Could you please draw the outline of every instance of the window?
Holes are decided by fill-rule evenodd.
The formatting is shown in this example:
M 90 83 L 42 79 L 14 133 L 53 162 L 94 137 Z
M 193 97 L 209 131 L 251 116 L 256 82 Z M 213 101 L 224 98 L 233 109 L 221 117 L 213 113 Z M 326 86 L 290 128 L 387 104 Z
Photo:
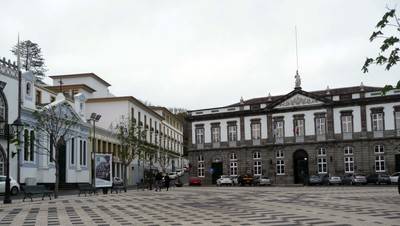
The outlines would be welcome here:
M 320 118 L 316 118 L 316 134 L 319 135 L 325 135 L 326 131 L 326 119 L 323 117 L 318 117 Z
M 1 95 L 0 97 L 0 122 L 3 121 L 5 121 L 6 117 L 6 108 L 5 101 Z
M 284 154 L 283 150 L 278 150 L 276 154 L 276 158 L 284 158 Z
M 81 140 L 80 139 L 79 146 L 80 159 L 79 164 L 82 165 L 83 165 L 83 141 Z
M 385 172 L 385 160 L 383 155 L 377 155 L 375 158 L 375 171 L 378 172 Z
M 374 150 L 375 154 L 384 154 L 384 146 L 382 145 L 376 145 Z
M 254 170 L 254 176 L 258 176 L 262 174 L 262 166 L 261 161 L 254 161 L 254 166 L 253 164 Z
M 75 164 L 75 138 L 72 138 L 71 141 L 71 161 L 70 159 L 71 165 L 73 165 Z
M 373 131 L 382 131 L 384 130 L 383 123 L 383 113 L 373 113 L 372 116 L 372 127 Z
M 257 140 L 261 139 L 261 123 L 259 122 L 253 122 L 255 123 L 251 123 L 251 134 L 252 140 Z
M 204 168 L 205 170 L 204 161 L 204 157 L 201 155 L 199 155 L 198 158 L 198 177 L 204 177 L 205 175 Z
M 5 173 L 5 163 L 4 159 L 5 160 L 3 155 L 4 154 L 0 153 L 0 175 L 4 175 Z
M 195 130 L 196 144 L 203 144 L 204 142 L 204 128 L 196 128 Z
M 238 174 L 238 166 L 236 161 L 231 161 L 230 164 L 230 175 L 233 176 L 237 176 Z
M 28 82 L 26 84 L 26 94 L 27 96 L 31 96 L 31 91 L 32 93 L 31 88 L 32 90 L 31 84 L 32 83 Z
M 212 143 L 219 143 L 220 141 L 220 127 L 218 126 L 213 126 L 211 129 L 211 135 Z
M 29 161 L 29 142 L 30 144 L 29 137 L 29 132 L 26 128 L 24 131 L 24 161 Z
M 353 155 L 353 148 L 349 146 L 348 146 L 344 148 L 344 155 Z
M 318 151 L 318 156 L 326 156 L 326 149 L 324 148 L 319 148 Z
M 344 148 L 344 156 L 345 154 L 344 161 L 344 169 L 345 173 L 354 173 L 354 161 L 353 152 L 353 148 L 349 146 L 348 146 Z
M 284 175 L 285 173 L 285 163 L 283 159 L 279 159 L 277 160 L 276 169 L 277 175 Z
M 253 159 L 261 159 L 261 155 L 260 152 L 254 152 L 253 155 Z
M 279 138 L 284 137 L 284 121 L 282 120 L 278 121 L 275 121 L 274 124 L 274 136 Z
M 50 97 L 50 102 L 53 102 L 57 99 L 53 96 Z
M 30 148 L 29 157 L 30 157 L 29 161 L 34 161 L 35 144 L 35 133 L 32 129 L 32 131 L 30 131 Z
M 230 157 L 230 161 L 237 161 L 237 157 L 236 153 L 231 153 Z
M 304 136 L 304 119 L 295 119 L 294 122 L 294 136 L 300 137 Z
M 86 148 L 87 150 L 87 145 L 86 141 L 83 141 L 83 165 L 86 166 L 87 164 L 87 160 L 86 159 L 87 155 L 87 151 Z
M 233 141 L 237 141 L 237 126 L 235 125 L 228 125 L 228 141 L 232 142 Z
M 318 166 L 318 173 L 321 174 L 326 174 L 327 172 L 327 159 L 323 157 L 319 157 L 317 162 Z
M 342 132 L 345 133 L 351 133 L 353 132 L 352 119 L 352 115 L 343 115 L 342 117 L 341 115 L 342 127 Z
M 400 110 L 398 111 L 396 111 L 395 114 L 395 122 L 396 130 L 400 130 Z

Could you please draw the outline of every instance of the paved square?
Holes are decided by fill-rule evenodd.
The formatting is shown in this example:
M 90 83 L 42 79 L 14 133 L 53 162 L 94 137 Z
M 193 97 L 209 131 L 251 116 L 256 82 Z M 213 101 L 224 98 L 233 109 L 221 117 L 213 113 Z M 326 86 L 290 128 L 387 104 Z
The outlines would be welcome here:
M 33 202 L 28 201 L 24 203 L 20 200 L 14 200 L 13 204 L 6 206 L 1 204 L 0 211 L 0 225 L 154 225 L 365 225 L 400 225 L 400 197 L 395 187 L 365 187 L 359 186 L 327 187 L 193 187 L 175 188 L 168 192 L 140 191 L 133 190 L 120 194 L 90 196 L 86 197 L 70 196 L 63 196 L 56 200 L 48 200 L 42 201 L 38 198 Z

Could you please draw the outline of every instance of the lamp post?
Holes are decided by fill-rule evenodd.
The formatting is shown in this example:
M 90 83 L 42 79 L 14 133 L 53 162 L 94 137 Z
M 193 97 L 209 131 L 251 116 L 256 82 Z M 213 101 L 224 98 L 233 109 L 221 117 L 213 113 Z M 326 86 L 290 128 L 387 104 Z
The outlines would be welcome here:
M 100 120 L 101 116 L 101 115 L 96 113 L 92 113 L 90 117 L 91 118 L 87 120 L 90 122 L 93 122 L 93 129 L 92 146 L 91 164 L 92 165 L 91 169 L 92 173 L 92 185 L 94 189 L 96 188 L 95 179 L 95 162 L 96 152 L 95 148 L 96 140 L 95 136 L 96 134 L 95 132 L 96 128 L 95 124 Z
M 23 126 L 19 119 L 18 119 L 13 122 L 13 124 L 5 124 L 5 129 L 7 140 L 7 148 L 6 167 L 7 165 L 6 172 L 5 191 L 5 193 L 3 203 L 6 204 L 11 204 L 11 197 L 10 180 L 11 182 L 10 175 L 10 140 L 12 139 L 12 135 L 13 135 L 15 131 L 18 137 L 19 135 L 19 129 L 23 127 Z

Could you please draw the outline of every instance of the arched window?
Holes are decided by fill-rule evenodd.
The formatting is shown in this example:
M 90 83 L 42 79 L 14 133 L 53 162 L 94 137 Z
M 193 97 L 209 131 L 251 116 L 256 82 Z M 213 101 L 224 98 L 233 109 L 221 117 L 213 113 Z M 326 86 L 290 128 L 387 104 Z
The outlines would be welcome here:
M 4 162 L 5 162 L 4 156 L 2 151 L 0 151 L 0 175 L 4 175 L 5 173 L 5 166 Z
M 5 101 L 2 95 L 0 95 L 0 122 L 5 121 L 6 117 L 6 106 Z
M 237 157 L 236 153 L 231 153 L 230 158 L 231 161 L 237 161 Z

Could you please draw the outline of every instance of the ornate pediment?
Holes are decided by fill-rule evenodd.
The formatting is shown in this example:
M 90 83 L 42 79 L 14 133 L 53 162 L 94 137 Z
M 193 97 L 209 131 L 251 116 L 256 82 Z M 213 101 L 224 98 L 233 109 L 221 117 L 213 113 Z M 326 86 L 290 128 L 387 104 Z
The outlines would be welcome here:
M 301 94 L 297 94 L 293 96 L 292 96 L 276 106 L 275 108 L 283 108 L 300 107 L 305 106 L 318 105 L 323 104 L 323 102 L 313 98 Z

